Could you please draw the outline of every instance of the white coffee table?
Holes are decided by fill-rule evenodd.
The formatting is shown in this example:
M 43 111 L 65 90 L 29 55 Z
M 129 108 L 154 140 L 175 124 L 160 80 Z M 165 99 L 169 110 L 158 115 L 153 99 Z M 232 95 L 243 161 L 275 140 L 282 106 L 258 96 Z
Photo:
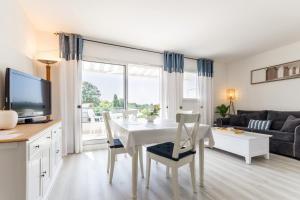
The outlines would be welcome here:
M 245 157 L 246 162 L 247 164 L 251 164 L 251 159 L 252 157 L 264 155 L 265 159 L 269 159 L 269 138 L 273 136 L 269 135 L 250 132 L 245 132 L 237 134 L 230 128 L 225 129 L 215 128 L 212 128 L 212 131 L 215 143 L 214 148 L 220 149 L 225 151 Z

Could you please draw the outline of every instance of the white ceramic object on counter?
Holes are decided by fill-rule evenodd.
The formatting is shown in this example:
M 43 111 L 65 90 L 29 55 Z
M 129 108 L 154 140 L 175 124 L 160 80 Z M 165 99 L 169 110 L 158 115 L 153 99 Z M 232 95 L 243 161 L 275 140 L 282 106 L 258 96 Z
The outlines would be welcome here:
M 0 129 L 4 130 L 7 129 L 12 129 L 16 127 L 18 120 L 18 116 L 17 112 L 16 112 L 12 110 L 1 110 L 0 113 Z

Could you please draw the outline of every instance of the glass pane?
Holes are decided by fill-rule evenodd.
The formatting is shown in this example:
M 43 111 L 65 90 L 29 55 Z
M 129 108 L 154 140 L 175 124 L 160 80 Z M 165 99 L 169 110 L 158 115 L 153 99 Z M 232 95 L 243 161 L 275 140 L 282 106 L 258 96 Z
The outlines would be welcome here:
M 102 115 L 102 111 L 110 111 L 112 117 L 116 117 L 118 118 L 122 116 L 121 112 L 124 108 L 124 66 L 111 64 L 90 62 L 83 62 L 82 81 L 82 131 L 83 141 L 88 140 L 101 139 L 105 139 L 106 135 Z
M 160 86 L 161 68 L 157 67 L 141 65 L 129 65 L 128 68 L 128 109 L 137 109 L 140 111 L 145 108 L 147 108 L 153 105 L 160 104 Z
M 186 98 L 196 98 L 196 82 L 197 74 L 192 72 L 184 72 L 184 76 L 183 89 L 183 97 Z

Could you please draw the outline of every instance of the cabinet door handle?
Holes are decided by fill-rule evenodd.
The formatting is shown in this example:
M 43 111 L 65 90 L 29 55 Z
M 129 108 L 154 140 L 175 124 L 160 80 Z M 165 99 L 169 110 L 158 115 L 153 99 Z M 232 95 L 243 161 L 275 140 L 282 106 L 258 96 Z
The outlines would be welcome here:
M 47 174 L 47 171 L 44 171 L 41 173 L 46 174 Z
M 33 146 L 36 148 L 40 148 L 40 145 L 35 145 L 37 146 Z
M 41 177 L 45 177 L 45 173 L 44 175 L 42 172 Z
M 61 150 L 56 150 L 57 155 L 60 151 Z

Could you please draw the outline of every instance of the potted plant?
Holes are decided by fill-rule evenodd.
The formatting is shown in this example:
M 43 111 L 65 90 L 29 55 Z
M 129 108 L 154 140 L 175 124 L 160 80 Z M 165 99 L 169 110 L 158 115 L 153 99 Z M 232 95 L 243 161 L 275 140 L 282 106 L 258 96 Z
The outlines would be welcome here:
M 216 113 L 220 115 L 222 118 L 226 117 L 228 111 L 230 107 L 229 105 L 227 106 L 224 104 L 222 104 L 216 107 Z
M 153 123 L 154 119 L 158 117 L 159 116 L 160 106 L 158 105 L 153 105 L 149 107 L 142 110 L 141 109 L 142 117 L 143 117 L 148 120 L 147 121 L 147 122 L 152 123 Z

